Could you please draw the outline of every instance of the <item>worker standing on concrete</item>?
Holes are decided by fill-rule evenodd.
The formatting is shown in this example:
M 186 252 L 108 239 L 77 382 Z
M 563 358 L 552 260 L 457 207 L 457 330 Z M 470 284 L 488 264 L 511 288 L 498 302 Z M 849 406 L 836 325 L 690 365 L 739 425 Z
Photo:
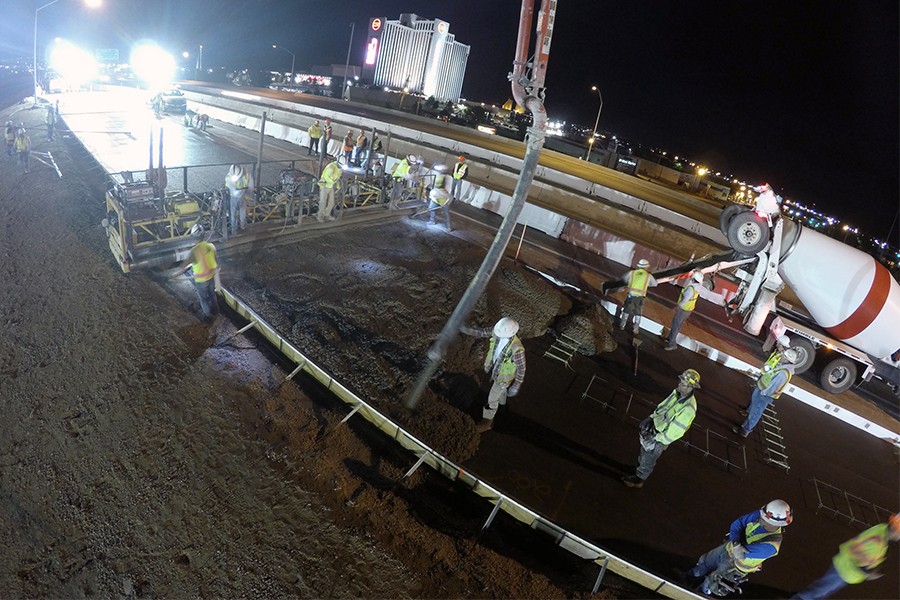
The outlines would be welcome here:
M 207 321 L 219 312 L 218 303 L 216 292 L 220 289 L 219 268 L 217 263 L 215 246 L 211 242 L 201 241 L 192 248 L 187 258 L 177 267 L 175 275 L 179 275 L 191 267 L 194 286 L 199 298 L 201 309 Z
M 633 334 L 638 335 L 644 301 L 649 287 L 655 287 L 657 283 L 654 277 L 648 271 L 650 264 L 646 259 L 640 259 L 637 263 L 636 268 L 626 273 L 624 277 L 626 284 L 627 296 L 623 305 L 619 325 L 619 330 L 624 330 L 629 320 L 633 320 Z
M 225 179 L 225 186 L 228 188 L 230 197 L 230 221 L 231 231 L 233 235 L 245 229 L 247 224 L 246 196 L 253 193 L 254 184 L 252 176 L 246 168 L 236 164 L 232 165 Z
M 782 360 L 784 351 L 791 347 L 791 339 L 786 335 L 781 335 L 776 341 L 776 346 L 763 365 L 761 369 L 763 373 L 770 371 L 776 367 Z
M 19 164 L 24 167 L 24 173 L 29 173 L 29 159 L 31 147 L 31 140 L 23 126 L 20 126 L 16 131 L 15 144 L 15 148 L 18 156 Z
M 760 509 L 741 516 L 732 523 L 726 540 L 720 545 L 701 556 L 689 574 L 696 579 L 703 578 L 699 588 L 703 594 L 723 596 L 733 590 L 737 585 L 745 580 L 747 575 L 760 570 L 764 561 L 778 554 L 783 538 L 783 531 L 792 521 L 792 511 L 787 502 L 777 499 L 771 501 Z
M 353 166 L 359 167 L 364 162 L 368 148 L 369 140 L 362 129 L 357 137 L 356 142 L 353 159 Z
M 47 128 L 47 137 L 48 141 L 53 141 L 54 137 L 54 131 L 55 125 L 57 121 L 57 115 L 56 110 L 53 105 L 48 105 L 45 116 L 45 121 Z
M 748 411 L 745 421 L 740 425 L 733 426 L 732 432 L 746 438 L 759 421 L 766 407 L 779 397 L 791 379 L 798 356 L 797 352 L 792 349 L 786 349 L 782 355 L 781 361 L 770 371 L 762 372 L 754 386 Z
M 319 142 L 323 134 L 323 132 L 318 120 L 315 120 L 308 129 L 309 142 L 308 151 L 308 156 L 315 154 L 318 155 L 319 151 Z
M 398 209 L 404 188 L 411 175 L 411 166 L 417 164 L 419 158 L 411 154 L 406 156 L 394 166 L 392 173 L 393 184 L 391 194 L 391 199 L 389 205 L 389 209 L 394 210 Z
M 352 165 L 352 156 L 355 146 L 355 142 L 352 129 L 348 131 L 343 141 L 342 149 L 344 160 L 344 164 L 348 167 Z
M 16 151 L 15 149 L 16 129 L 12 121 L 7 121 L 5 124 L 5 132 L 4 136 L 6 144 L 7 156 L 11 157 L 15 155 Z
M 667 344 L 664 349 L 668 351 L 677 349 L 677 336 L 679 331 L 682 326 L 688 319 L 694 310 L 703 282 L 703 275 L 701 271 L 695 270 L 690 274 L 691 280 L 682 290 L 677 303 L 675 309 L 667 340 Z
M 458 200 L 461 196 L 462 181 L 466 179 L 468 175 L 468 165 L 466 162 L 466 158 L 464 155 L 460 155 L 456 164 L 454 165 L 452 186 L 450 195 L 453 200 Z
M 331 160 L 324 168 L 318 183 L 320 192 L 317 219 L 320 223 L 326 221 L 332 221 L 336 218 L 331 214 L 335 204 L 335 192 L 340 186 L 340 181 L 342 174 L 342 169 L 337 160 Z
M 878 568 L 885 560 L 889 543 L 900 541 L 900 514 L 890 515 L 888 522 L 874 526 L 840 545 L 838 553 L 832 558 L 832 564 L 826 573 L 792 598 L 799 600 L 819 600 L 827 598 L 847 586 L 879 578 L 883 575 Z
M 700 388 L 700 374 L 695 370 L 689 369 L 680 374 L 677 386 L 640 425 L 640 433 L 639 438 L 641 447 L 635 474 L 623 477 L 622 482 L 629 488 L 642 488 L 645 481 L 652 472 L 659 457 L 673 442 L 681 438 L 690 427 L 696 415 L 697 405 L 694 390 Z
M 517 334 L 520 325 L 513 318 L 503 317 L 491 328 L 474 328 L 463 325 L 459 330 L 464 334 L 480 338 L 490 337 L 489 347 L 483 364 L 484 372 L 490 374 L 492 385 L 482 412 L 482 419 L 476 426 L 476 430 L 480 433 L 491 429 L 499 406 L 506 405 L 507 398 L 516 396 L 520 390 L 526 371 L 526 364 L 524 347 Z
M 326 154 L 330 153 L 329 152 L 329 147 L 330 143 L 333 138 L 333 128 L 330 119 L 326 119 L 323 132 L 324 146 L 321 151 Z

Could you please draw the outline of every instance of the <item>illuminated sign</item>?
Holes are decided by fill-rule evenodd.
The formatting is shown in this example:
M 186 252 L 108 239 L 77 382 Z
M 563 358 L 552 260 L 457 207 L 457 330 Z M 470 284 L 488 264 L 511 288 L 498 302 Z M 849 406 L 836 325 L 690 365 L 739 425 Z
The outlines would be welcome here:
M 367 45 L 365 61 L 365 65 L 374 65 L 376 61 L 378 46 L 378 37 L 371 37 Z
M 377 18 L 376 18 L 372 20 L 371 27 L 372 31 L 377 31 L 381 29 L 382 23 L 381 19 Z

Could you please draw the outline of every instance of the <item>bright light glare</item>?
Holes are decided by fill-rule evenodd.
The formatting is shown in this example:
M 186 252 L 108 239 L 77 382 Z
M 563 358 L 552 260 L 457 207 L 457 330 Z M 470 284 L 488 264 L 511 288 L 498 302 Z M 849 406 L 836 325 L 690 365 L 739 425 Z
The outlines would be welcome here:
M 98 8 L 103 5 L 102 4 L 102 0 L 85 0 L 84 4 L 90 8 Z
M 135 76 L 153 86 L 162 88 L 172 81 L 176 68 L 176 64 L 172 55 L 153 44 L 144 44 L 134 47 L 131 56 L 131 63 Z
M 50 64 L 63 78 L 68 86 L 77 87 L 97 78 L 98 66 L 96 61 L 90 53 L 64 40 L 60 40 L 52 47 L 50 55 Z

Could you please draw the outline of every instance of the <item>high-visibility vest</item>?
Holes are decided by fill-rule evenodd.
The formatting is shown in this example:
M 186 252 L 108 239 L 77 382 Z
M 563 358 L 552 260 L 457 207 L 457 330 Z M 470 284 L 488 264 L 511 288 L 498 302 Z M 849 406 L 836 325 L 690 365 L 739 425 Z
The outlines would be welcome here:
M 249 176 L 246 170 L 243 170 L 241 175 L 233 184 L 235 189 L 240 190 L 244 190 L 248 188 L 249 184 Z M 229 183 L 230 175 L 226 175 L 225 181 L 227 187 Z
M 333 188 L 335 184 L 341 177 L 342 171 L 337 161 L 331 161 L 323 170 L 321 177 L 319 181 L 319 185 L 326 188 Z
M 443 188 L 443 187 L 445 183 L 445 175 L 443 174 L 438 174 L 435 178 L 434 187 L 437 188 Z
M 882 523 L 866 530 L 857 536 L 840 545 L 838 554 L 833 557 L 833 565 L 839 576 L 849 584 L 857 584 L 866 580 L 868 573 L 884 562 L 888 548 L 888 524 Z
M 453 179 L 463 179 L 467 176 L 468 165 L 464 162 L 459 162 L 454 166 Z
M 7 127 L 5 130 L 5 140 L 8 142 L 13 142 L 15 139 L 15 128 L 13 127 Z
M 649 272 L 643 269 L 636 269 L 631 271 L 630 271 L 627 277 L 627 290 L 629 295 L 642 297 L 646 296 L 649 285 L 650 276 Z
M 308 128 L 308 135 L 313 139 L 317 139 L 321 138 L 322 134 L 322 130 L 320 126 L 315 124 L 315 123 Z
M 784 372 L 787 376 L 785 381 L 773 392 L 769 395 L 774 399 L 778 399 L 784 389 L 790 381 L 792 376 L 792 371 L 782 364 L 780 367 L 773 368 L 772 370 L 762 373 L 757 382 L 758 389 L 763 390 L 769 386 L 777 373 Z
M 774 369 L 778 364 L 782 356 L 783 352 L 777 349 L 771 353 L 763 365 L 761 370 L 765 373 Z
M 745 526 L 744 535 L 745 547 L 749 549 L 751 545 L 757 544 L 771 546 L 761 552 L 767 556 L 759 556 L 761 550 L 752 551 L 756 556 L 746 556 L 742 558 L 735 558 L 734 563 L 736 568 L 744 573 L 758 571 L 765 560 L 778 554 L 783 540 L 782 527 L 773 532 L 767 531 L 760 521 L 751 521 Z M 729 541 L 725 548 L 730 553 L 736 543 Z
M 670 394 L 654 411 L 651 415 L 654 426 L 658 432 L 657 440 L 666 445 L 670 444 L 683 436 L 690 427 L 696 415 L 697 405 L 693 392 L 688 396 L 679 400 L 677 390 L 673 390 Z
M 15 147 L 18 152 L 25 152 L 30 150 L 30 138 L 27 136 L 17 136 L 15 140 Z
M 699 292 L 693 283 L 684 287 L 681 292 L 678 302 L 678 306 L 683 310 L 690 312 L 694 310 L 699 293 Z M 691 297 L 686 297 L 686 293 L 690 293 Z
M 491 336 L 488 352 L 485 361 L 485 366 L 495 365 L 499 362 L 499 366 L 494 366 L 492 375 L 495 380 L 504 384 L 509 384 L 513 382 L 516 375 L 517 367 L 513 357 L 516 352 L 520 350 L 524 351 L 524 348 L 518 336 L 514 336 L 503 350 L 502 356 L 496 362 L 494 359 L 494 351 L 499 339 L 497 336 Z
M 394 170 L 392 174 L 395 180 L 399 180 L 404 179 L 407 174 L 409 173 L 410 165 L 406 157 L 400 161 L 400 162 L 396 164 Z
M 345 152 L 350 151 L 352 150 L 354 146 L 354 142 L 352 136 L 349 135 L 344 138 L 343 145 L 343 149 Z
M 192 264 L 192 271 L 195 282 L 206 282 L 214 277 L 217 266 L 215 251 L 215 247 L 210 242 L 201 242 L 196 245 L 192 251 L 192 256 L 194 260 Z

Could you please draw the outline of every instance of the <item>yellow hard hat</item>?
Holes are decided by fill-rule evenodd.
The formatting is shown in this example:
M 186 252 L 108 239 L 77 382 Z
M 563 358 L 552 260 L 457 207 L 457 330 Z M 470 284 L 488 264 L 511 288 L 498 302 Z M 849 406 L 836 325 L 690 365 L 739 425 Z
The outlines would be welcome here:
M 679 376 L 679 380 L 684 383 L 690 385 L 695 388 L 700 388 L 700 374 L 696 370 L 692 369 L 688 369 Z

